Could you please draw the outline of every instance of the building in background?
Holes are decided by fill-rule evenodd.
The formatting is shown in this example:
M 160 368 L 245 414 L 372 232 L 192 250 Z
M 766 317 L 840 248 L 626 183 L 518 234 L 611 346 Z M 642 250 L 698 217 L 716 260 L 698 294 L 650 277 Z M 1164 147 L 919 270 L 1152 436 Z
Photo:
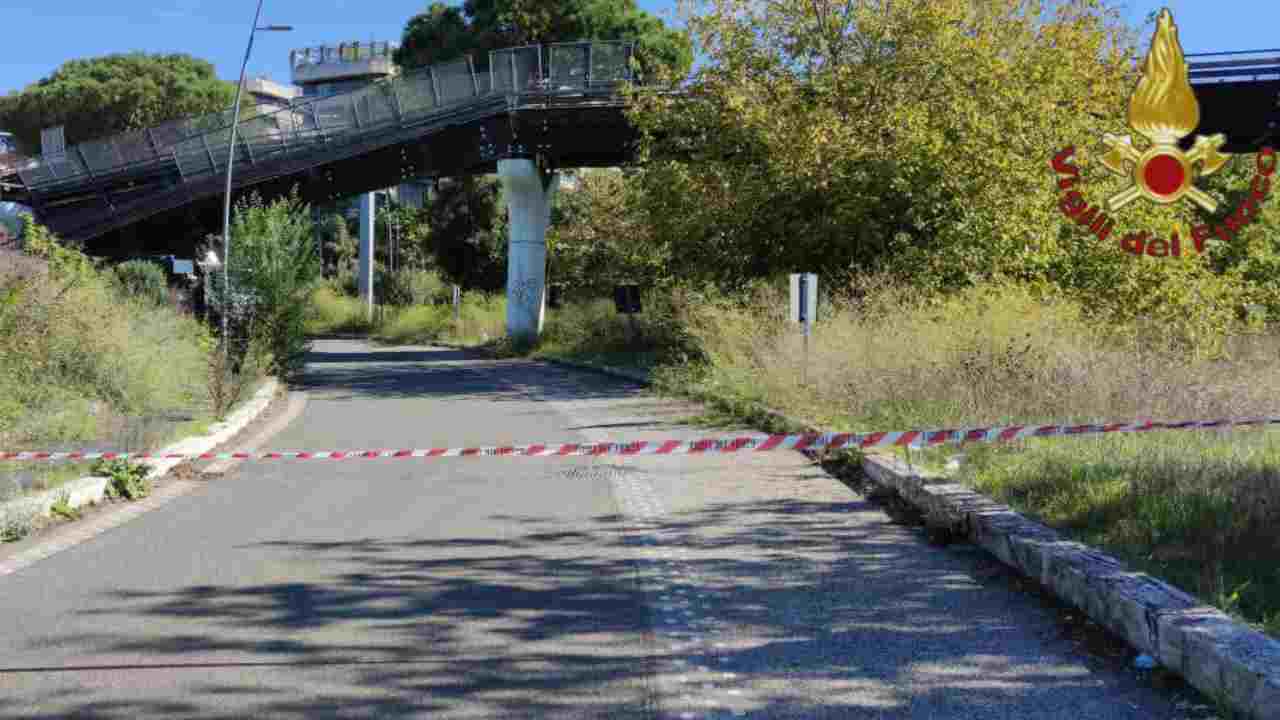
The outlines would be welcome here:
M 289 108 L 296 99 L 302 96 L 302 89 L 296 86 L 280 84 L 267 78 L 258 77 L 247 80 L 245 89 L 253 99 L 259 112 L 264 114 Z

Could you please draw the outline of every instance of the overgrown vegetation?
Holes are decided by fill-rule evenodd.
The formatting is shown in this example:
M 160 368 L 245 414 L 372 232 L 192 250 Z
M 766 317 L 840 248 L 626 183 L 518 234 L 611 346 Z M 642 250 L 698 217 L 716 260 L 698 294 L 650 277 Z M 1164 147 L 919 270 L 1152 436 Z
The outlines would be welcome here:
M 122 263 L 113 268 L 114 278 L 125 295 L 149 301 L 157 305 L 164 303 L 167 295 L 167 280 L 163 270 L 155 263 L 144 260 L 135 260 Z
M 199 409 L 205 388 L 205 357 L 211 338 L 196 320 L 119 291 L 113 279 L 98 271 L 84 254 L 60 246 L 41 226 L 28 223 L 27 250 L 48 263 L 48 273 L 20 278 L 0 278 L 0 436 L 6 445 L 85 440 L 113 416 L 122 417 Z
M 199 321 L 157 301 L 163 292 L 163 273 L 152 263 L 129 263 L 105 270 L 77 250 L 65 247 L 46 230 L 28 219 L 24 252 L 41 267 L 38 272 L 0 275 L 0 446 L 42 448 L 74 447 L 123 441 L 125 450 L 150 450 L 184 432 L 196 432 L 212 419 L 224 414 L 259 377 L 261 351 L 252 349 L 238 374 L 220 363 L 223 356 L 211 333 Z M 91 472 L 83 463 L 8 462 L 0 466 L 0 480 L 11 497 L 47 490 Z M 6 536 L 14 539 L 29 531 L 35 518 L 6 517 Z
M 233 337 L 241 340 L 244 348 L 260 348 L 263 352 L 267 371 L 283 379 L 290 379 L 300 372 L 308 345 L 305 326 L 308 315 L 308 303 L 322 272 L 316 249 L 309 209 L 295 195 L 266 204 L 256 193 L 237 205 L 231 231 L 235 246 L 230 258 L 230 298 L 221 283 L 212 285 L 215 307 L 226 309 L 234 320 Z
M 126 459 L 112 459 L 101 461 L 95 465 L 93 475 L 108 477 L 107 496 L 114 499 L 135 500 L 145 497 L 151 492 L 152 484 L 147 476 L 150 469 L 147 465 L 132 462 Z

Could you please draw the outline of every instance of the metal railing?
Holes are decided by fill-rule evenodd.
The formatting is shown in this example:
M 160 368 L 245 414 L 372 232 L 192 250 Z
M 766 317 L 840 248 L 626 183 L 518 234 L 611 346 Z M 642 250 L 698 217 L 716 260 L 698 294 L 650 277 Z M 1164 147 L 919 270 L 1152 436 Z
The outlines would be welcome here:
M 550 93 L 569 94 L 607 90 L 632 79 L 633 44 L 625 42 L 580 42 L 506 49 L 490 52 L 488 70 L 478 70 L 472 58 L 417 69 L 396 77 L 380 80 L 353 92 L 295 102 L 291 107 L 242 119 L 237 130 L 236 161 L 251 164 L 307 151 L 319 145 L 349 142 L 394 125 L 412 125 L 465 109 L 470 104 L 519 93 Z M 229 150 L 231 111 L 227 110 L 69 147 L 63 158 L 42 158 L 18 172 L 29 190 L 42 191 L 59 186 L 89 182 L 107 175 L 175 166 L 185 181 L 225 171 Z
M 1224 81 L 1233 80 L 1239 81 L 1280 80 L 1280 49 L 1192 54 L 1187 55 L 1190 79 L 1193 83 L 1214 80 Z
M 391 57 L 399 46 L 397 43 L 372 41 L 364 43 L 356 41 L 335 45 L 325 45 L 296 49 L 290 52 L 290 66 L 296 68 L 311 65 L 362 61 L 377 57 Z

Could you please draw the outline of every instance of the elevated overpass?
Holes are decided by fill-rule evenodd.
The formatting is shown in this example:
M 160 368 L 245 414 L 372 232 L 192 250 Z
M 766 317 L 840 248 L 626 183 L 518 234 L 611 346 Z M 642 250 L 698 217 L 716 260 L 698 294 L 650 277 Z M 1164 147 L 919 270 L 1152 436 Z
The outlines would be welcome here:
M 413 71 L 354 92 L 296 103 L 293 107 L 242 120 L 237 131 L 234 186 L 237 191 L 256 190 L 270 198 L 297 186 L 306 201 L 317 203 L 398 184 L 406 178 L 495 172 L 500 159 L 536 159 L 541 169 L 619 165 L 627 159 L 633 135 L 623 116 L 622 84 L 632 81 L 630 43 L 586 42 L 506 49 L 489 53 L 489 68 L 478 70 L 472 58 Z M 60 158 L 41 158 L 4 178 L 5 199 L 31 206 L 41 222 L 65 239 L 84 243 L 91 253 L 104 256 L 173 249 L 146 244 L 149 237 L 167 244 L 194 226 L 219 227 L 219 222 L 197 223 L 197 218 L 219 216 L 231 133 L 229 111 L 185 120 L 71 147 Z

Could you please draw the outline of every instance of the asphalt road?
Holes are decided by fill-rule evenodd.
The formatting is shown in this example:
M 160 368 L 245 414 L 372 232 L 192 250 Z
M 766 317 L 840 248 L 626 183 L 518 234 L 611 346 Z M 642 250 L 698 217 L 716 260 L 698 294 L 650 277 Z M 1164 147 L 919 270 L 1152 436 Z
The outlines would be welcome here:
M 1073 648 L 1037 599 L 1010 591 L 991 562 L 972 549 L 932 547 L 797 454 L 777 452 L 714 457 L 477 458 L 249 463 L 108 531 L 0 579 L 0 716 L 52 718 L 408 718 L 1182 718 L 1172 698 Z M 698 409 L 609 379 L 530 362 L 474 360 L 457 351 L 417 348 L 372 349 L 352 341 L 321 341 L 307 370 L 305 410 L 266 448 L 324 450 L 706 436 L 680 423 Z

